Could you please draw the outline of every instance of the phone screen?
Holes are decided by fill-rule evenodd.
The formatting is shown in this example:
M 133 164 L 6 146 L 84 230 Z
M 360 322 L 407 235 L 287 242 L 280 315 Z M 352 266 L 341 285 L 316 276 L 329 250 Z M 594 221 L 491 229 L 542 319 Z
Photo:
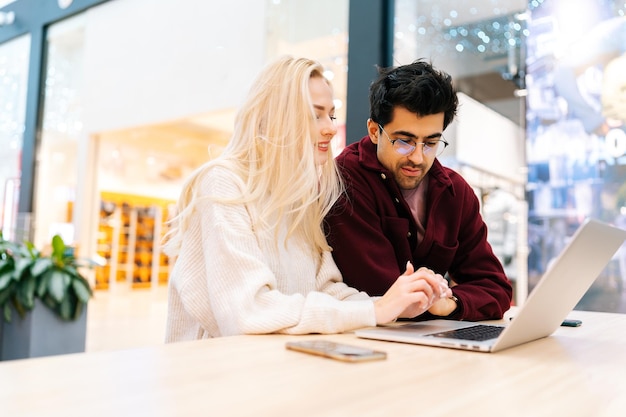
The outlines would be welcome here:
M 288 349 L 312 354 L 348 362 L 357 362 L 373 360 L 380 360 L 386 358 L 386 352 L 345 344 L 337 343 L 325 340 L 308 340 L 310 341 L 291 342 L 287 342 L 286 347 Z

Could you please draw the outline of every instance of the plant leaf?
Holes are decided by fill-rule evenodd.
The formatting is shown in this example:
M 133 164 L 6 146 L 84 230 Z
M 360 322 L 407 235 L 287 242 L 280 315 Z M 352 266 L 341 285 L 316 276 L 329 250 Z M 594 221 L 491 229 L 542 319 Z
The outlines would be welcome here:
M 13 258 L 8 258 L 6 259 L 0 259 L 0 271 L 4 271 L 5 270 L 9 271 L 14 269 L 14 262 Z
M 75 266 L 66 264 L 63 269 L 69 274 L 75 277 L 81 277 L 80 273 L 78 271 Z
M 50 278 L 48 287 L 48 291 L 51 296 L 55 300 L 59 303 L 61 303 L 65 296 L 66 291 L 69 284 L 69 278 L 66 274 L 62 272 L 57 270 L 53 270 L 50 275 Z
M 37 258 L 31 267 L 31 274 L 36 277 L 38 277 L 47 271 L 53 264 L 52 260 L 49 258 Z
M 13 304 L 16 310 L 20 316 L 21 317 L 23 318 L 25 315 L 27 310 L 17 298 L 14 298 L 13 300 Z
M 92 294 L 92 290 L 87 283 L 83 281 L 75 278 L 72 282 L 72 286 L 79 300 L 84 303 L 88 302 Z
M 15 275 L 19 280 L 23 275 L 25 270 L 30 267 L 32 260 L 27 258 L 17 258 L 15 261 L 15 265 L 14 267 L 15 271 Z
M 12 271 L 0 271 L 0 291 L 4 290 L 8 286 L 12 279 Z
M 69 297 L 66 297 L 61 303 L 58 311 L 61 317 L 65 320 L 70 320 L 72 317 L 72 305 L 71 301 Z
M 80 316 L 82 312 L 84 304 L 83 302 L 78 301 L 76 304 L 74 314 L 72 319 L 75 320 L 77 320 Z
M 53 311 L 57 312 L 57 307 L 58 303 L 48 294 L 47 294 L 40 298 L 43 303 L 49 308 Z
M 5 303 L 3 311 L 4 319 L 7 322 L 11 322 L 11 312 L 10 305 Z
M 46 293 L 48 290 L 48 284 L 51 278 L 52 272 L 52 270 L 48 270 L 43 273 L 43 275 L 39 278 L 37 286 L 36 293 L 39 298 L 43 298 Z
M 52 247 L 53 249 L 52 256 L 56 261 L 61 262 L 63 261 L 63 257 L 65 253 L 65 250 L 66 246 L 60 235 L 54 235 L 52 239 Z
M 36 282 L 34 276 L 28 276 L 23 279 L 22 285 L 18 287 L 20 290 L 19 292 L 21 300 L 24 306 L 28 310 L 32 310 L 34 307 L 35 292 Z
M 10 298 L 14 296 L 14 294 L 16 283 L 15 281 L 10 281 L 6 288 L 2 291 L 0 291 L 0 306 L 4 305 Z

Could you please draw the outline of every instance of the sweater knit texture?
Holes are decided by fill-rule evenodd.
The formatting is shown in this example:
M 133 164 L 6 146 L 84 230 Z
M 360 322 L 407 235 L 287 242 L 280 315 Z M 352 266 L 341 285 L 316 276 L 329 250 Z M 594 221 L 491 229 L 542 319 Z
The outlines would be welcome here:
M 285 245 L 284 239 L 288 225 L 284 222 L 280 225 L 279 237 L 276 242 L 273 231 L 259 231 L 253 224 L 251 215 L 255 208 L 250 204 L 230 204 L 212 201 L 206 197 L 229 198 L 241 195 L 243 182 L 236 175 L 222 167 L 214 167 L 200 180 L 196 205 L 187 227 L 169 280 L 166 342 L 171 342 L 241 334 L 282 333 L 286 334 L 335 333 L 376 325 L 373 300 L 366 294 L 343 284 L 341 275 L 329 251 L 314 256 L 311 244 L 297 235 L 291 237 Z

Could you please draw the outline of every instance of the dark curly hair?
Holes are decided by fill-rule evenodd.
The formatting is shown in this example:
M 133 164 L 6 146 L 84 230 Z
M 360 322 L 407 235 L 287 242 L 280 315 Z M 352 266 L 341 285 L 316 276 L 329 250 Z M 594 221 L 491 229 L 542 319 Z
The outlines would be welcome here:
M 423 59 L 419 59 L 410 64 L 394 67 L 378 68 L 378 78 L 371 84 L 369 92 L 370 112 L 371 119 L 383 126 L 391 122 L 394 107 L 403 107 L 411 112 L 421 116 L 444 113 L 444 129 L 451 123 L 456 114 L 458 103 L 456 91 L 452 84 L 452 79 L 450 75 L 435 68 Z

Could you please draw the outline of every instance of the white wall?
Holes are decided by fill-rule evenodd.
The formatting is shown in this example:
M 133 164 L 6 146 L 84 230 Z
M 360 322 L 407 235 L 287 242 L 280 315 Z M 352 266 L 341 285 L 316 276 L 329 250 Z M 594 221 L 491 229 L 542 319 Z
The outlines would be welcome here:
M 92 9 L 88 12 L 85 40 L 85 127 L 88 133 L 166 121 L 227 107 L 233 107 L 240 103 L 252 79 L 264 63 L 265 51 L 265 2 L 252 0 L 209 1 L 204 0 L 115 0 Z
M 462 93 L 458 93 L 459 103 L 458 115 L 456 119 L 456 139 L 457 143 L 456 154 L 458 161 L 463 164 L 482 169 L 490 173 L 510 180 L 515 183 L 524 184 L 526 176 L 525 171 L 525 136 L 522 128 L 503 116 L 481 103 Z
M 80 141 L 79 174 L 74 214 L 78 216 L 77 240 L 84 243 L 84 253 L 94 253 L 93 229 L 97 222 L 99 198 L 93 166 L 98 155 L 93 136 L 99 132 L 164 122 L 224 108 L 238 107 L 253 79 L 265 62 L 265 12 L 266 2 L 255 0 L 231 0 L 227 1 L 203 0 L 114 0 L 91 9 L 87 12 L 84 44 L 83 137 Z

